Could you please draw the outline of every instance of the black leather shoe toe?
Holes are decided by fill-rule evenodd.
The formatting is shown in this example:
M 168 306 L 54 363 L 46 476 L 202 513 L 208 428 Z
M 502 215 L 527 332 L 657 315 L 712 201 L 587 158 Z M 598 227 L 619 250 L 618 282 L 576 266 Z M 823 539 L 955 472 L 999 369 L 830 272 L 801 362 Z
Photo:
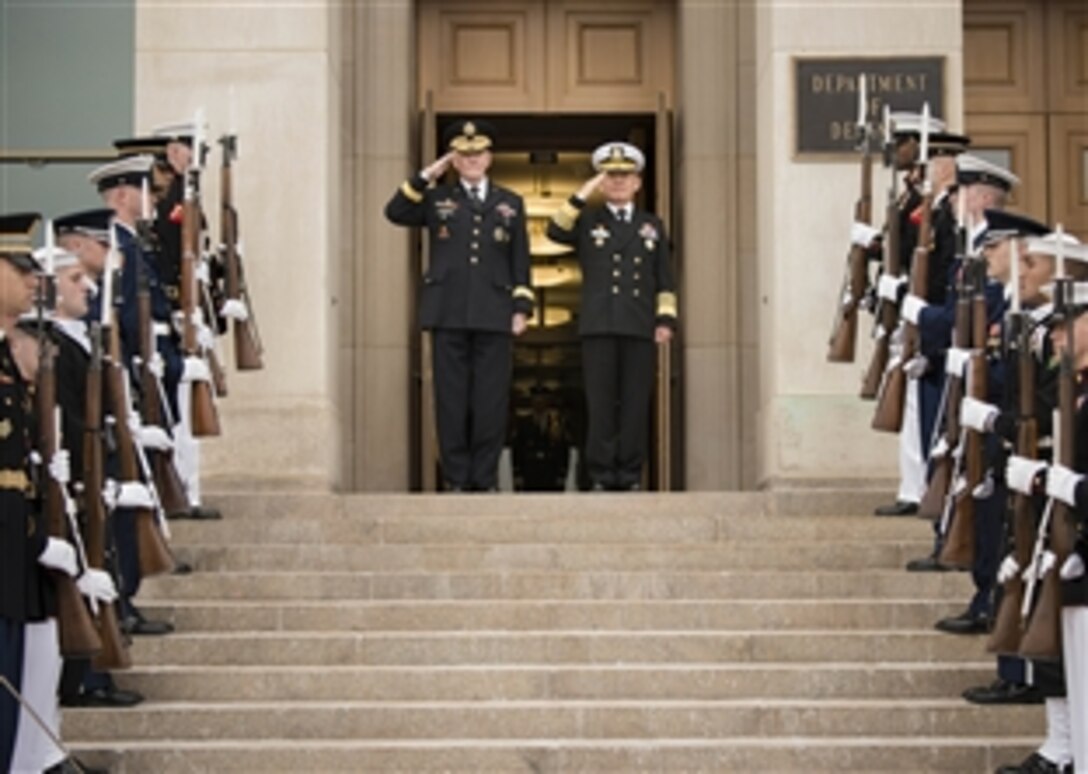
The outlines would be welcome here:
M 934 555 L 922 558 L 915 559 L 908 562 L 906 566 L 906 570 L 912 572 L 944 572 L 949 571 L 953 568 L 941 564 Z
M 905 516 L 918 514 L 918 503 L 899 500 L 890 505 L 877 507 L 874 511 L 874 515 L 881 516 Z
M 1072 766 L 1060 766 L 1044 757 L 1037 752 L 1034 752 L 1018 765 L 1004 766 L 997 769 L 997 774 L 1063 774 L 1074 771 Z
M 935 625 L 936 629 L 945 633 L 969 635 L 984 634 L 989 630 L 989 618 L 984 615 L 976 615 L 966 612 L 959 615 L 939 620 Z
M 989 685 L 970 688 L 963 692 L 963 698 L 972 703 L 982 705 L 1005 704 L 1040 704 L 1044 702 L 1044 697 L 1038 689 L 1032 686 L 1008 682 L 999 678 Z
M 121 621 L 121 628 L 124 633 L 132 635 L 137 635 L 158 636 L 168 634 L 174 631 L 174 626 L 170 622 L 149 620 L 134 616 L 130 616 Z
M 83 692 L 79 699 L 78 706 L 87 707 L 109 707 L 113 708 L 124 707 L 131 707 L 139 704 L 144 701 L 144 697 L 138 693 L 117 688 L 101 688 Z

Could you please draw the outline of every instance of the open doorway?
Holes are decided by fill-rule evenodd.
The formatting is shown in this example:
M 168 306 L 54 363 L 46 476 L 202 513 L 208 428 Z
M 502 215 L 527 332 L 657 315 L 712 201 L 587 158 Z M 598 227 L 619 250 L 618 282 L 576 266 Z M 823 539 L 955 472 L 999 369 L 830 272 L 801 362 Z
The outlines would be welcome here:
M 593 175 L 591 151 L 606 141 L 625 140 L 642 148 L 648 157 L 638 207 L 654 209 L 658 198 L 655 157 L 657 116 L 653 114 L 551 115 L 487 115 L 498 133 L 490 176 L 498 184 L 517 192 L 525 199 L 532 256 L 532 282 L 537 298 L 537 312 L 527 332 L 515 344 L 507 443 L 504 459 L 506 481 L 516 491 L 573 491 L 587 488 L 582 462 L 586 420 L 578 329 L 581 279 L 576 255 L 545 238 L 547 223 L 565 200 Z M 462 116 L 436 115 L 431 137 L 441 137 L 448 123 Z M 421 465 L 435 463 L 438 453 L 425 447 L 420 449 Z M 652 461 L 645 475 L 647 488 L 655 488 L 657 478 Z M 663 443 L 656 432 L 651 432 L 652 443 Z M 655 417 L 647 416 L 646 421 L 657 429 Z M 419 421 L 430 421 L 429 415 L 423 412 Z

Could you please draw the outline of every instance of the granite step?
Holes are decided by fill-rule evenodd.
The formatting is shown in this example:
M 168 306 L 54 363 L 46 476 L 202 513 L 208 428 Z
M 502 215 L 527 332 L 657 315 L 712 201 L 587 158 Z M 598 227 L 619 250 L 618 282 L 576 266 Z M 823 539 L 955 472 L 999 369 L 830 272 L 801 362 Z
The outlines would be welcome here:
M 172 739 L 143 742 L 124 740 L 101 745 L 77 744 L 76 751 L 88 762 L 111 767 L 112 774 L 134 774 L 146 772 L 249 772 L 259 771 L 310 772 L 507 772 L 511 774 L 558 774 L 562 772 L 790 772 L 955 772 L 959 774 L 992 772 L 999 764 L 1019 761 L 1039 744 L 1036 738 L 1019 733 L 977 737 L 916 737 L 886 736 L 765 738 L 761 736 L 718 739 L 627 739 L 587 740 L 578 738 L 481 740 L 473 738 L 453 740 L 305 740 L 227 739 L 190 742 Z
M 226 545 L 210 542 L 177 544 L 178 556 L 204 572 L 423 571 L 442 572 L 496 569 L 595 571 L 702 570 L 794 570 L 821 567 L 838 570 L 901 569 L 911 559 L 926 555 L 932 548 L 931 540 L 868 540 L 814 541 L 773 539 L 703 543 L 602 545 L 598 543 L 463 545 L 453 544 L 387 544 L 261 543 Z
M 147 580 L 141 587 L 139 601 L 215 599 L 228 600 L 344 599 L 359 600 L 394 599 L 512 599 L 528 600 L 557 599 L 800 599 L 831 598 L 968 600 L 972 581 L 965 573 L 933 573 L 913 574 L 895 570 L 844 571 L 815 569 L 791 572 L 749 570 L 727 571 L 595 571 L 568 572 L 524 571 L 513 569 L 471 572 L 316 572 L 312 573 L 240 572 L 197 573 L 183 576 L 161 576 Z
M 862 598 L 845 600 L 601 600 L 591 601 L 539 600 L 530 605 L 518 600 L 273 601 L 165 600 L 142 607 L 147 616 L 172 621 L 180 632 L 221 631 L 430 631 L 590 629 L 595 630 L 780 630 L 826 628 L 847 629 L 926 629 L 942 617 L 960 612 L 958 603 L 947 600 L 887 600 Z
M 541 664 L 757 663 L 851 661 L 862 663 L 901 662 L 976 662 L 982 654 L 982 638 L 953 636 L 929 630 L 860 630 L 847 632 L 825 629 L 784 631 L 719 631 L 711 630 L 617 631 L 569 630 L 565 631 L 315 632 L 237 632 L 177 633 L 163 637 L 139 637 L 132 649 L 136 663 L 144 665 L 372 665 Z
M 477 664 L 442 666 L 343 666 L 335 665 L 301 666 L 236 665 L 224 666 L 140 666 L 116 675 L 119 685 L 140 691 L 152 700 L 203 702 L 317 700 L 465 701 L 487 699 L 528 700 L 563 699 L 704 699 L 757 698 L 838 699 L 892 696 L 907 698 L 947 699 L 972 686 L 988 683 L 993 677 L 993 662 L 981 660 L 957 663 L 850 663 L 846 662 L 770 663 L 755 664 L 698 662 L 676 664 L 514 665 Z
M 1045 720 L 1036 707 L 977 708 L 959 700 L 919 699 L 817 700 L 760 698 L 717 700 L 505 700 L 400 702 L 396 701 L 186 702 L 147 702 L 135 708 L 120 710 L 75 710 L 64 715 L 64 731 L 69 738 L 83 742 L 113 739 L 122 726 L 125 740 L 243 738 L 250 735 L 282 739 L 430 739 L 495 738 L 579 738 L 596 739 L 765 737 L 880 736 L 926 737 L 997 736 L 1014 726 L 1026 734 L 1044 734 Z

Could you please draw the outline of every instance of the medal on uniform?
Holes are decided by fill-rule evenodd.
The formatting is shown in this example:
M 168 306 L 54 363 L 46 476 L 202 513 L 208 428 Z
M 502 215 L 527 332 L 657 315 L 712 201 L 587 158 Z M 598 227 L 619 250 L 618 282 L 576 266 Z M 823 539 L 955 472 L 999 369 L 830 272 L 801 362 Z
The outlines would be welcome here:
M 448 227 L 443 223 L 439 228 L 436 235 L 438 239 L 448 239 L 450 235 Z
M 0 421 L 0 440 L 8 438 L 11 434 L 13 430 L 12 424 L 10 420 L 5 419 L 5 420 Z
M 507 234 L 505 230 L 502 226 L 497 226 L 494 231 L 494 240 L 497 242 L 504 242 L 507 238 Z
M 610 233 L 606 227 L 602 224 L 599 224 L 589 233 L 594 239 L 596 247 L 603 247 L 606 240 L 610 237 Z
M 655 226 L 651 223 L 644 223 L 639 230 L 639 235 L 644 239 L 644 243 L 647 250 L 652 252 L 655 248 L 656 243 L 659 238 L 659 233 Z
M 650 239 L 646 239 L 644 244 L 648 251 L 653 251 L 655 248 L 655 242 Z

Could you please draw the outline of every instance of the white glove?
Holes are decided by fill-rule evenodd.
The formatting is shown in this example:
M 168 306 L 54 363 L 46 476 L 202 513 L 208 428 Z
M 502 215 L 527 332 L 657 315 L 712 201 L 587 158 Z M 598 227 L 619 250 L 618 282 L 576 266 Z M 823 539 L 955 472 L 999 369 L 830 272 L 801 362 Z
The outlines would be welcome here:
M 917 325 L 919 316 L 921 312 L 928 304 L 921 298 L 913 294 L 908 294 L 904 300 L 901 309 L 901 314 L 903 318 L 912 324 Z
M 1075 472 L 1060 464 L 1053 464 L 1048 472 L 1046 490 L 1048 496 L 1059 500 L 1070 506 L 1076 507 L 1076 488 L 1084 476 Z
M 940 459 L 947 455 L 950 449 L 946 436 L 942 435 L 932 449 L 930 453 L 930 459 Z
M 69 483 L 71 479 L 71 472 L 70 455 L 68 451 L 64 449 L 58 449 L 54 454 L 49 463 L 48 469 L 51 477 L 59 484 L 63 486 Z
M 118 593 L 112 577 L 104 570 L 89 568 L 76 580 L 77 587 L 82 594 L 90 600 L 107 604 L 114 602 L 118 597 Z
M 169 436 L 161 427 L 153 425 L 140 425 L 134 431 L 137 441 L 143 448 L 162 452 L 166 452 L 172 450 L 174 446 L 172 439 Z
M 894 277 L 888 274 L 882 274 L 878 282 L 877 293 L 879 297 L 892 303 L 898 303 L 899 289 L 908 282 L 905 276 Z
M 157 379 L 162 380 L 165 374 L 165 365 L 162 357 L 158 352 L 154 352 L 148 360 L 148 369 Z
M 1082 557 L 1078 553 L 1074 552 L 1066 559 L 1060 570 L 1060 576 L 1062 580 L 1068 581 L 1077 579 L 1084 576 L 1086 571 L 1085 563 Z
M 929 362 L 924 356 L 917 355 L 904 364 L 904 371 L 909 379 L 918 379 L 925 375 L 928 368 Z
M 181 381 L 190 382 L 198 381 L 211 382 L 211 375 L 207 364 L 201 357 L 195 356 L 191 356 L 184 359 L 184 366 Z
M 999 414 L 999 408 L 989 403 L 968 396 L 963 398 L 960 414 L 960 420 L 961 424 L 980 433 L 992 431 L 994 422 Z
M 210 285 L 210 272 L 208 262 L 205 260 L 196 261 L 195 273 L 196 279 L 200 282 L 206 285 Z
M 227 299 L 220 310 L 220 315 L 227 319 L 232 319 L 241 322 L 246 322 L 249 318 L 249 313 L 245 303 L 239 299 Z
M 107 504 L 113 507 L 140 509 L 154 509 L 154 502 L 149 489 L 142 482 L 134 481 L 133 482 L 113 483 L 112 491 L 107 495 L 111 487 L 105 486 L 103 491 Z
M 196 335 L 198 346 L 203 350 L 209 350 L 215 348 L 215 336 L 209 326 L 201 323 L 197 328 Z
M 1019 573 L 1021 569 L 1014 555 L 1008 554 L 1003 561 L 999 568 L 997 579 L 998 583 L 1004 584 L 1011 580 Z
M 78 567 L 75 549 L 66 541 L 52 537 L 48 537 L 45 548 L 39 556 L 38 561 L 42 566 L 65 573 L 74 577 L 78 572 Z
M 965 373 L 966 365 L 970 360 L 973 350 L 961 348 L 953 347 L 947 350 L 945 365 L 946 375 L 957 378 L 963 378 Z
M 1015 491 L 1030 497 L 1033 493 L 1033 484 L 1037 475 L 1047 468 L 1047 463 L 1017 455 L 1011 455 L 1007 462 L 1005 476 L 1008 486 Z
M 854 221 L 851 227 L 851 244 L 864 248 L 868 248 L 877 237 L 881 234 L 880 230 L 866 223 Z

